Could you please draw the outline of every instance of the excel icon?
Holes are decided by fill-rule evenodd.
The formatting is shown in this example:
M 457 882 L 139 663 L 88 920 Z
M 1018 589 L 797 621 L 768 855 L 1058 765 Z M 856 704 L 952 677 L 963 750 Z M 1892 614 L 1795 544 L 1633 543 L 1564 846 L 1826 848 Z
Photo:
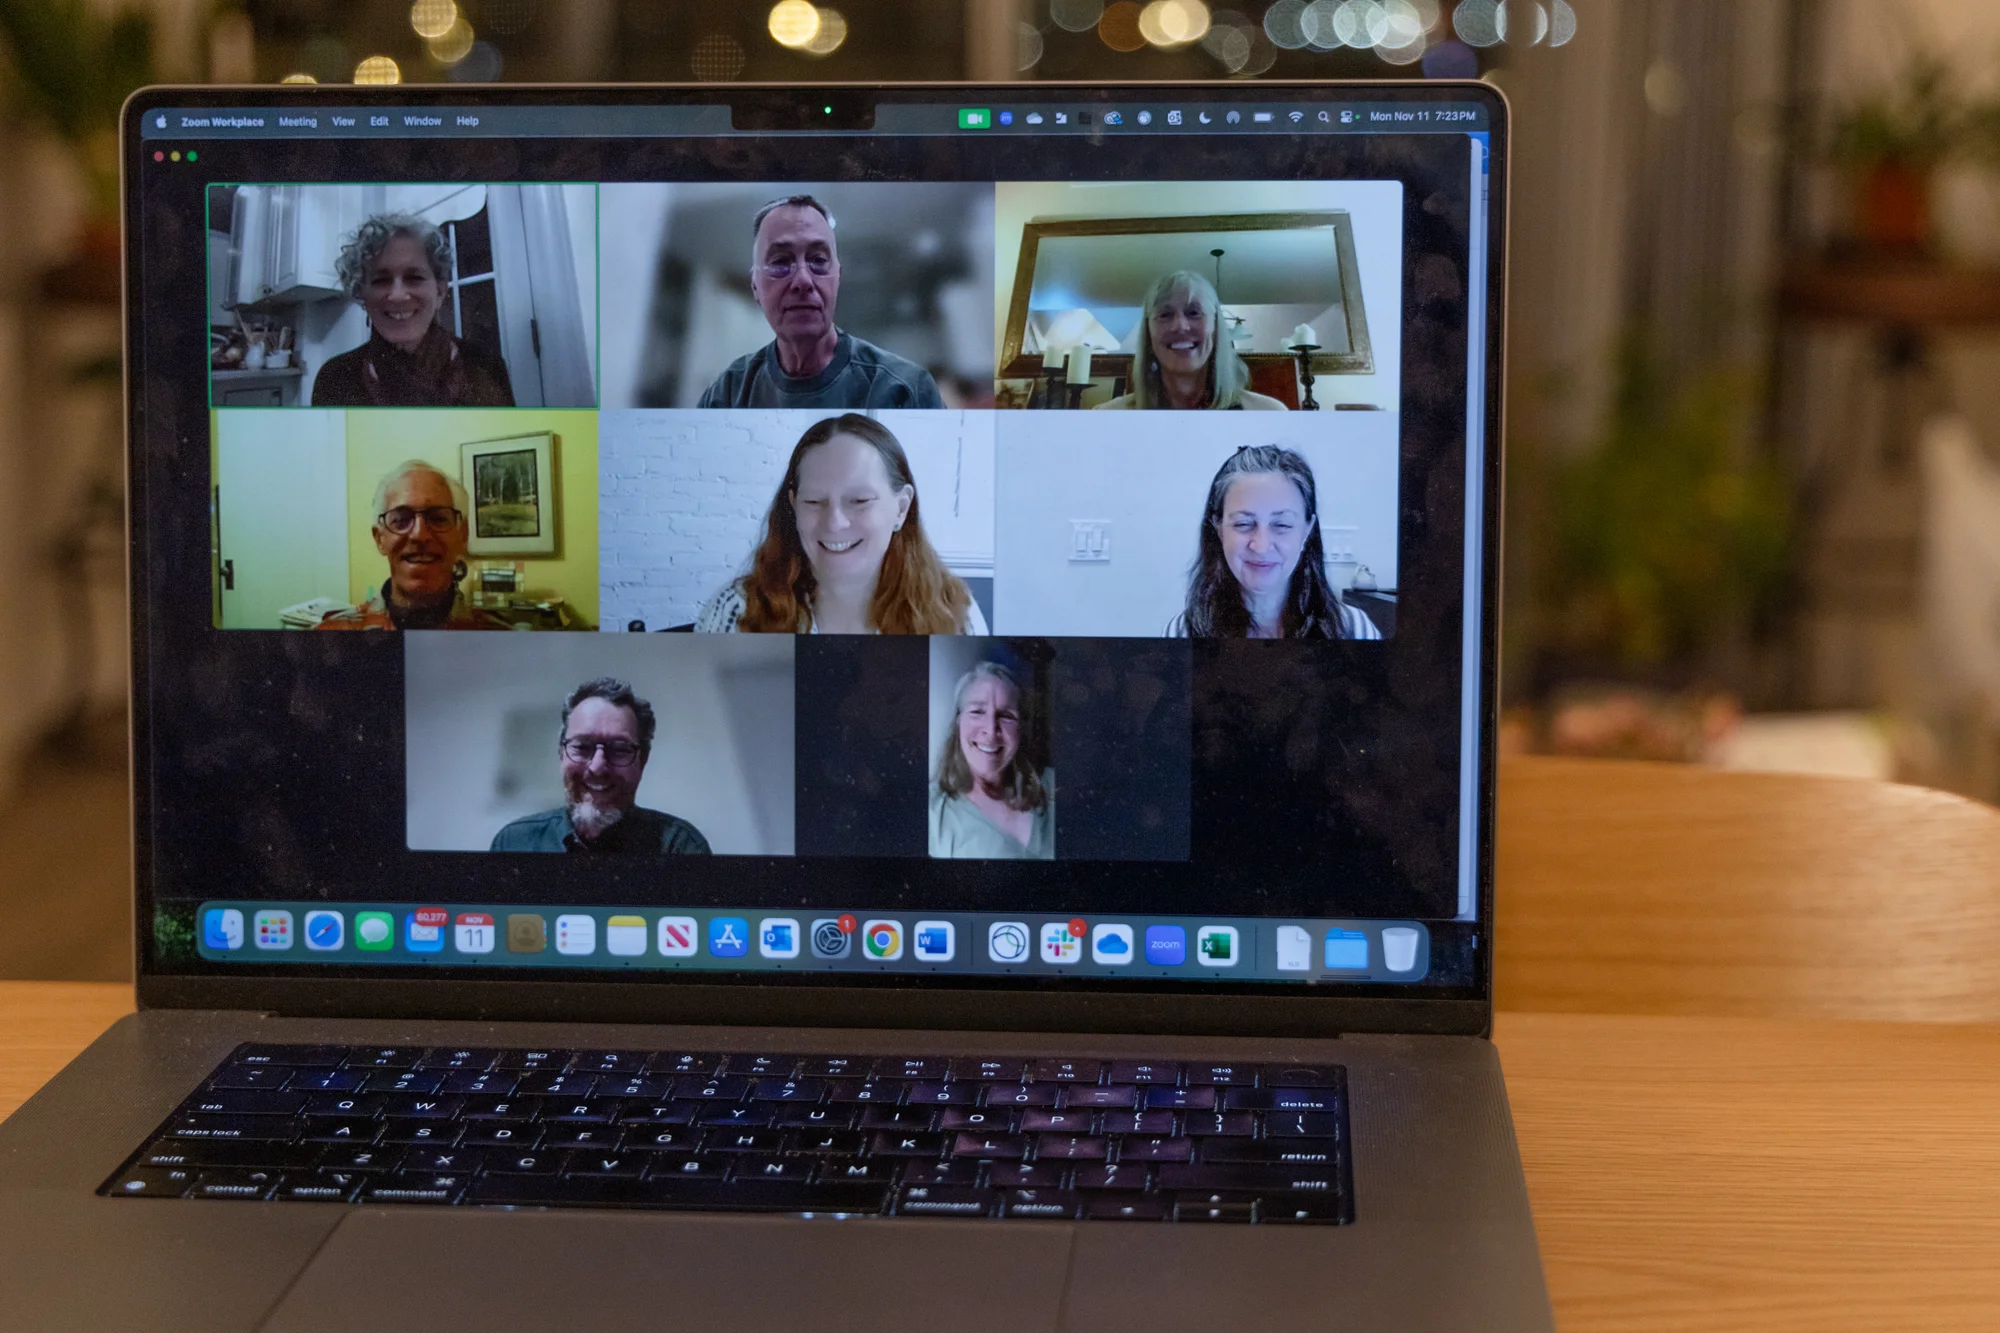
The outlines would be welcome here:
M 963 129 L 983 129 L 992 127 L 991 110 L 982 108 L 961 108 L 958 112 L 958 128 Z

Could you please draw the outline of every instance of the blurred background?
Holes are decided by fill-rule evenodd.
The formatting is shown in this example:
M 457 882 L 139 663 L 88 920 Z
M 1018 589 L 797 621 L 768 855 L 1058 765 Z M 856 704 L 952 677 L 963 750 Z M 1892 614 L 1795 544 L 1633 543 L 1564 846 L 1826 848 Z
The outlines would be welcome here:
M 116 107 L 146 81 L 313 82 L 1406 78 L 1481 77 L 1504 89 L 1514 106 L 1504 741 L 1508 748 L 1896 778 L 2000 798 L 2000 204 L 2000 5 L 1984 0 L 852 0 L 730 4 L 692 0 L 0 0 L 0 198 L 10 242 L 0 256 L 0 852 L 1 976 L 125 976 L 122 548 L 117 366 Z

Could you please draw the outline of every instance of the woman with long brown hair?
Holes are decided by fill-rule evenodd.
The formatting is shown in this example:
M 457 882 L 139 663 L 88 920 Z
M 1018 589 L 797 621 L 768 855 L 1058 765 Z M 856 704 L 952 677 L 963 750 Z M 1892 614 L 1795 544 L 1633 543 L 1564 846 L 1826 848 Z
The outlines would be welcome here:
M 1317 510 L 1317 488 L 1310 464 L 1296 451 L 1274 444 L 1240 448 L 1216 471 L 1205 507 L 1185 607 L 1169 626 L 1168 636 L 1306 639 L 1380 639 L 1381 631 L 1363 612 L 1345 603 L 1327 577 Z
M 946 569 L 923 532 L 916 489 L 906 454 L 894 434 L 874 419 L 850 412 L 814 423 L 797 442 L 770 507 L 748 573 L 724 586 L 704 606 L 694 625 L 698 632 L 986 634 L 986 623 L 966 584 Z

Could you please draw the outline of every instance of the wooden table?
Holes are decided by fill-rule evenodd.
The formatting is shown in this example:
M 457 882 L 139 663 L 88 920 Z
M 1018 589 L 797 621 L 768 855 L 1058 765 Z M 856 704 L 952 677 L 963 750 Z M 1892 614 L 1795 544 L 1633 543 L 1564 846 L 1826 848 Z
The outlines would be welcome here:
M 1507 1013 L 1497 1027 L 1551 1294 L 1563 1330 L 1667 1331 L 2000 1328 L 2000 1026 L 1655 1016 Z M 132 1003 L 123 986 L 0 982 L 0 1117 L 13 1108 Z

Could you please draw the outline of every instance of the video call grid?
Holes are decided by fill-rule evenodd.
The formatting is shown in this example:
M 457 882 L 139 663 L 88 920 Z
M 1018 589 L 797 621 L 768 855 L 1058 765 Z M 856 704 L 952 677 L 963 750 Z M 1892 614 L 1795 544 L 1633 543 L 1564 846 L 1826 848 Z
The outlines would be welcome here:
M 1003 627 L 995 627 L 998 628 L 1005 628 Z M 990 617 L 989 618 L 990 620 Z

